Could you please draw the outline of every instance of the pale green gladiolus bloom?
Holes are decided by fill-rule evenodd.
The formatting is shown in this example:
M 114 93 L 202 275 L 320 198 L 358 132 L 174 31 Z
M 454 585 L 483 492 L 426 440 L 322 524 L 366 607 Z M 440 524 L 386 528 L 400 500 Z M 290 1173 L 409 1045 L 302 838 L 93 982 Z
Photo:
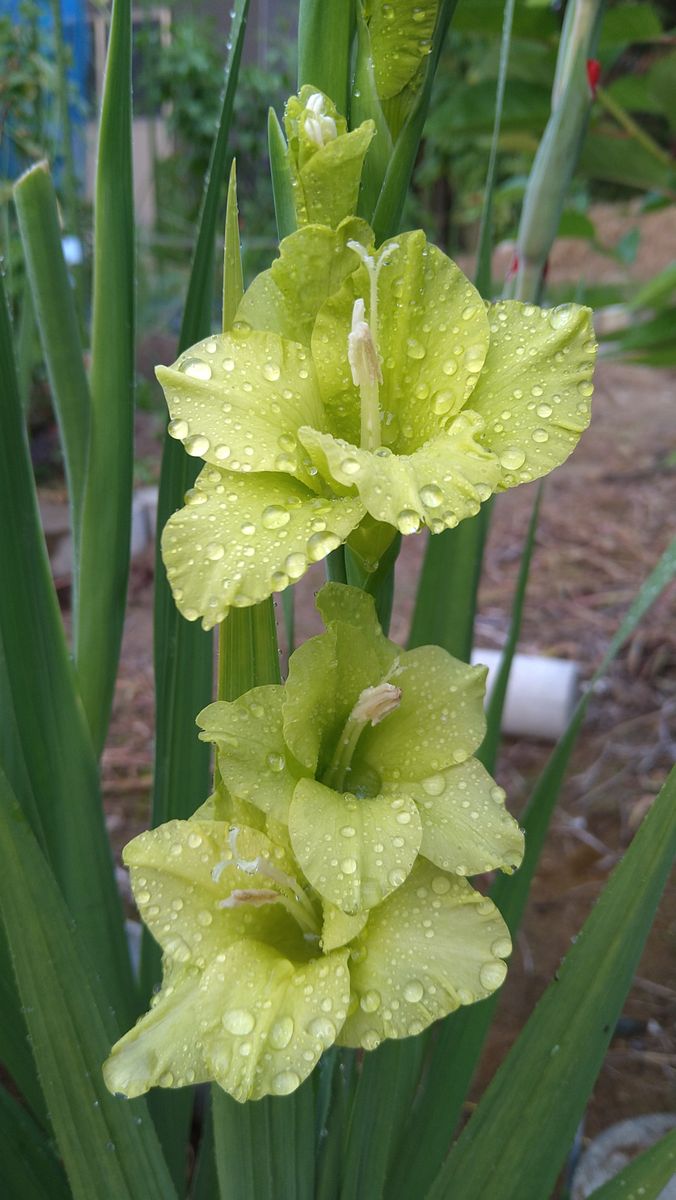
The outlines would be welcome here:
M 157 368 L 171 414 L 170 432 L 206 464 L 182 509 L 170 518 L 163 535 L 163 555 L 176 603 L 187 619 L 200 618 L 207 629 L 223 619 L 231 606 L 249 606 L 288 586 L 357 531 L 361 541 L 370 521 L 409 534 L 425 525 L 435 534 L 474 514 L 492 493 L 539 477 L 567 459 L 589 421 L 595 346 L 590 310 L 573 304 L 547 310 L 513 301 L 487 305 L 453 262 L 417 232 L 402 234 L 373 254 L 368 226 L 352 217 L 335 230 L 310 224 L 282 242 L 279 259 L 254 282 L 242 300 L 233 331 L 206 339 L 182 355 L 172 368 Z
M 504 794 L 473 754 L 484 738 L 484 668 L 465 665 L 435 645 L 404 652 L 381 633 L 371 596 L 340 584 L 327 584 L 316 599 L 328 631 L 306 642 L 291 657 L 286 684 L 256 687 L 235 701 L 210 704 L 198 717 L 203 739 L 216 743 L 220 776 L 230 793 L 285 829 L 290 849 L 308 881 L 324 902 L 353 917 L 379 904 L 404 883 L 421 855 L 438 867 L 462 877 L 498 868 L 512 872 L 523 856 L 523 834 L 504 806 Z
M 114 1045 L 103 1072 L 110 1091 L 133 1098 L 152 1088 L 215 1081 L 238 1101 L 291 1093 L 310 1074 L 324 1050 L 334 1043 L 374 1049 L 383 1038 L 413 1035 L 461 1005 L 485 998 L 502 983 L 511 946 L 507 928 L 492 902 L 458 879 L 421 860 L 407 881 L 378 908 L 355 919 L 323 905 L 285 849 L 260 831 L 204 816 L 204 808 L 188 821 L 176 820 L 139 836 L 127 846 L 124 855 L 141 915 L 164 952 L 164 981 L 147 1014 Z
M 297 96 L 292 96 L 286 104 L 284 122 L 288 143 L 288 160 L 292 178 L 294 204 L 298 226 L 319 222 L 335 227 L 356 210 L 363 163 L 375 130 L 374 121 L 368 120 L 348 133 L 346 119 L 339 114 L 332 100 L 316 88 L 306 84 Z

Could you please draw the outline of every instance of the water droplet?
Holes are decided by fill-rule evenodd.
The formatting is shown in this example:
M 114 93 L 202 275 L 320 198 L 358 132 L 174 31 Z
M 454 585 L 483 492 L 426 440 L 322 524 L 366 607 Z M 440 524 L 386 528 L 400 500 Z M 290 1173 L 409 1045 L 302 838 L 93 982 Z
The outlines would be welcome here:
M 203 457 L 208 451 L 210 447 L 210 441 L 204 436 L 199 434 L 188 438 L 184 443 L 185 449 L 188 454 L 195 457 Z
M 255 1021 L 253 1014 L 247 1010 L 243 1009 L 233 1009 L 225 1012 L 222 1018 L 222 1022 L 226 1030 L 232 1034 L 242 1036 L 249 1033 L 254 1029 Z
M 191 833 L 188 835 L 187 842 L 188 846 L 192 849 L 198 849 L 202 844 L 203 839 L 201 835 L 197 833 Z
M 235 367 L 235 362 L 231 358 L 227 358 L 223 360 L 223 367 L 225 371 L 229 373 L 233 371 Z
M 407 877 L 405 871 L 400 868 L 395 868 L 388 873 L 388 880 L 391 886 L 394 888 L 400 887 L 405 881 Z M 398 839 L 393 839 L 395 844 Z
M 429 508 L 436 508 L 442 504 L 444 497 L 440 489 L 434 485 L 426 485 L 420 489 L 419 496 L 422 503 Z
M 263 368 L 263 374 L 266 379 L 272 382 L 279 380 L 281 373 L 279 365 L 272 362 L 267 362 Z
M 269 1043 L 275 1049 L 280 1050 L 286 1048 L 289 1044 L 293 1035 L 294 1029 L 294 1022 L 289 1016 L 280 1019 L 272 1025 L 269 1035 Z
M 422 984 L 419 980 L 415 979 L 410 981 L 405 985 L 403 990 L 405 999 L 412 1003 L 418 1003 L 422 998 L 424 993 L 424 989 Z
M 364 1012 L 373 1012 L 377 1010 L 381 1003 L 381 997 L 378 991 L 374 990 L 370 990 L 363 994 L 360 1000 L 360 1006 Z
M 206 546 L 206 556 L 211 561 L 217 561 L 223 558 L 225 553 L 225 548 L 221 543 L 213 542 Z
M 279 529 L 287 525 L 290 519 L 290 514 L 287 509 L 279 505 L 269 505 L 263 511 L 261 518 L 264 528 L 271 530 Z
M 443 363 L 442 367 L 442 371 L 448 376 L 452 376 L 456 374 L 458 367 L 456 359 L 450 359 Z
M 434 892 L 438 895 L 444 895 L 451 889 L 451 881 L 445 876 L 440 875 L 434 878 L 431 885 Z
M 174 419 L 169 422 L 167 430 L 170 436 L 178 440 L 184 439 L 189 434 L 189 426 L 187 421 L 180 419 Z
M 578 385 L 578 391 L 581 396 L 586 397 L 592 397 L 594 389 L 592 382 L 583 382 Z
M 532 438 L 535 442 L 540 443 L 544 443 L 548 441 L 549 435 L 547 431 L 541 428 L 536 428 L 532 433 Z
M 405 811 L 398 814 L 396 818 L 397 823 L 401 825 L 408 825 L 411 821 L 411 815 L 409 812 Z
M 270 770 L 276 773 L 279 773 L 284 770 L 286 763 L 285 758 L 283 754 L 271 752 L 271 753 L 267 755 L 267 764 Z
M 204 927 L 208 926 L 213 922 L 213 917 L 211 913 L 207 910 L 202 910 L 198 912 L 197 919 L 198 923 Z
M 449 412 L 453 406 L 454 402 L 454 396 L 452 392 L 444 390 L 437 393 L 433 403 L 433 410 L 436 415 L 442 416 Z
M 463 357 L 463 362 L 467 371 L 475 374 L 481 371 L 485 361 L 486 351 L 482 345 L 469 346 Z
M 419 516 L 414 510 L 408 509 L 402 509 L 397 516 L 396 522 L 399 529 L 402 534 L 413 534 L 420 528 L 421 520 Z
M 159 1078 L 159 1085 L 163 1087 L 171 1087 L 174 1082 L 174 1075 L 170 1072 L 164 1072 Z
M 462 319 L 469 322 L 475 314 L 477 310 L 475 305 L 469 305 L 462 311 Z
M 304 573 L 307 567 L 307 561 L 304 555 L 300 553 L 292 553 L 285 559 L 284 568 L 290 579 L 294 580 L 300 578 Z
M 216 458 L 221 461 L 225 460 L 229 457 L 231 452 L 230 447 L 224 444 L 220 444 L 215 447 L 214 454 Z
M 308 1032 L 320 1042 L 323 1048 L 325 1048 L 332 1044 L 336 1036 L 336 1028 L 332 1021 L 324 1017 L 316 1017 L 308 1024 Z
M 426 354 L 425 348 L 416 338 L 408 338 L 406 352 L 409 357 L 416 360 L 420 360 L 424 358 Z
M 543 403 L 537 406 L 537 415 L 542 418 L 549 418 L 552 414 L 552 409 L 550 405 L 545 403 Z
M 375 1050 L 381 1042 L 381 1038 L 377 1031 L 373 1030 L 366 1030 L 362 1036 L 361 1043 L 364 1049 L 369 1050 Z
M 300 1084 L 300 1079 L 296 1072 L 292 1071 L 284 1071 L 277 1074 L 273 1079 L 272 1085 L 274 1093 L 278 1095 L 287 1095 L 294 1091 Z
M 491 946 L 491 952 L 498 958 L 507 958 L 511 953 L 512 947 L 511 940 L 505 937 L 496 940 Z
M 516 470 L 524 464 L 526 456 L 523 450 L 518 447 L 507 447 L 500 455 L 500 462 L 503 467 L 508 470 Z
M 358 473 L 361 469 L 359 462 L 353 458 L 345 458 L 341 464 L 341 468 L 344 473 L 348 475 L 353 475 Z
M 482 986 L 488 990 L 492 991 L 500 986 L 506 977 L 507 969 L 506 964 L 501 961 L 493 961 L 483 965 L 480 970 L 479 975 L 479 979 Z
M 572 308 L 570 304 L 562 304 L 552 309 L 549 319 L 551 324 L 554 329 L 560 329 L 565 327 L 570 321 L 572 312 Z
M 195 357 L 191 357 L 183 360 L 179 365 L 179 370 L 190 377 L 204 381 L 210 380 L 212 376 L 212 370 L 210 365 L 204 361 Z
M 340 832 L 343 837 L 350 838 L 355 836 L 356 832 L 355 828 L 351 826 L 348 825 L 341 827 Z
M 357 869 L 357 861 L 353 858 L 346 858 L 340 863 L 340 867 L 343 873 L 349 875 L 354 874 Z
M 427 778 L 422 781 L 422 787 L 427 794 L 433 796 L 438 796 L 442 794 L 445 788 L 445 780 L 443 775 L 439 774 Z
M 330 532 L 319 532 L 312 534 L 308 540 L 307 545 L 308 556 L 312 561 L 316 562 L 320 561 L 324 558 L 341 544 L 341 540 L 336 534 Z

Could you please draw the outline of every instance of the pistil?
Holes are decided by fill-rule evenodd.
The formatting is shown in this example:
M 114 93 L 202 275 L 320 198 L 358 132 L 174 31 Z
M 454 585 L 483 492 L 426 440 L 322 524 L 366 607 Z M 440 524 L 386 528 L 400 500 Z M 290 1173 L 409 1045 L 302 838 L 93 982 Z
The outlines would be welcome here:
M 387 682 L 383 682 L 374 687 L 369 687 L 363 690 L 348 717 L 337 745 L 331 762 L 323 778 L 323 783 L 337 791 L 345 791 L 353 757 L 360 738 L 367 725 L 375 726 L 399 707 L 402 690 Z
M 377 258 L 369 254 L 361 243 L 351 240 L 347 244 L 360 258 L 369 275 L 369 301 L 368 320 L 366 319 L 365 300 L 360 297 L 356 299 L 353 307 L 351 331 L 348 335 L 348 358 L 354 384 L 359 389 L 361 402 L 361 419 L 360 444 L 363 449 L 374 451 L 380 444 L 380 425 L 379 386 L 383 381 L 378 343 L 378 282 L 380 271 L 398 244 L 391 243 L 385 247 Z

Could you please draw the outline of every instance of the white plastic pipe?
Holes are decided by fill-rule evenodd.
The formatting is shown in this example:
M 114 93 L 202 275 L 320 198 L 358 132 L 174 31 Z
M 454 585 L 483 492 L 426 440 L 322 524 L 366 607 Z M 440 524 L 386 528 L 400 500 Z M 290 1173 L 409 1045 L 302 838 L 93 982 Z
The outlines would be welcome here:
M 533 655 L 516 654 L 513 660 L 503 713 L 502 730 L 505 734 L 555 741 L 561 736 L 569 721 L 579 693 L 579 667 L 577 663 L 566 660 Z M 487 702 L 490 697 L 502 657 L 501 652 L 492 649 L 476 648 L 472 651 L 471 660 L 473 664 L 483 664 L 488 667 Z

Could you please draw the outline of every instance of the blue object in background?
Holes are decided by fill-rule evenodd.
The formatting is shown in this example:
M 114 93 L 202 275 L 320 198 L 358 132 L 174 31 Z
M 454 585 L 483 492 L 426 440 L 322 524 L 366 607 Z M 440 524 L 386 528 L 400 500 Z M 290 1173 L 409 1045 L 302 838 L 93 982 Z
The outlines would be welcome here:
M 86 14 L 86 0 L 61 0 L 61 9 L 64 41 L 68 50 L 69 64 L 68 77 L 74 96 L 69 108 L 72 132 L 75 167 L 81 186 L 84 184 L 86 153 L 85 126 L 88 98 L 88 82 L 90 74 L 92 50 L 90 32 Z M 14 179 L 29 165 L 6 132 L 0 141 L 0 172 L 5 178 Z M 37 0 L 39 51 L 46 57 L 53 58 L 54 48 L 52 5 L 49 0 Z M 51 166 L 58 186 L 63 166 L 63 160 L 58 148 L 62 132 L 59 128 L 54 96 L 49 98 L 48 148 L 52 158 Z M 20 0 L 0 0 L 0 15 L 7 16 L 17 25 L 26 20 Z M 11 113 L 7 125 L 11 131 Z

